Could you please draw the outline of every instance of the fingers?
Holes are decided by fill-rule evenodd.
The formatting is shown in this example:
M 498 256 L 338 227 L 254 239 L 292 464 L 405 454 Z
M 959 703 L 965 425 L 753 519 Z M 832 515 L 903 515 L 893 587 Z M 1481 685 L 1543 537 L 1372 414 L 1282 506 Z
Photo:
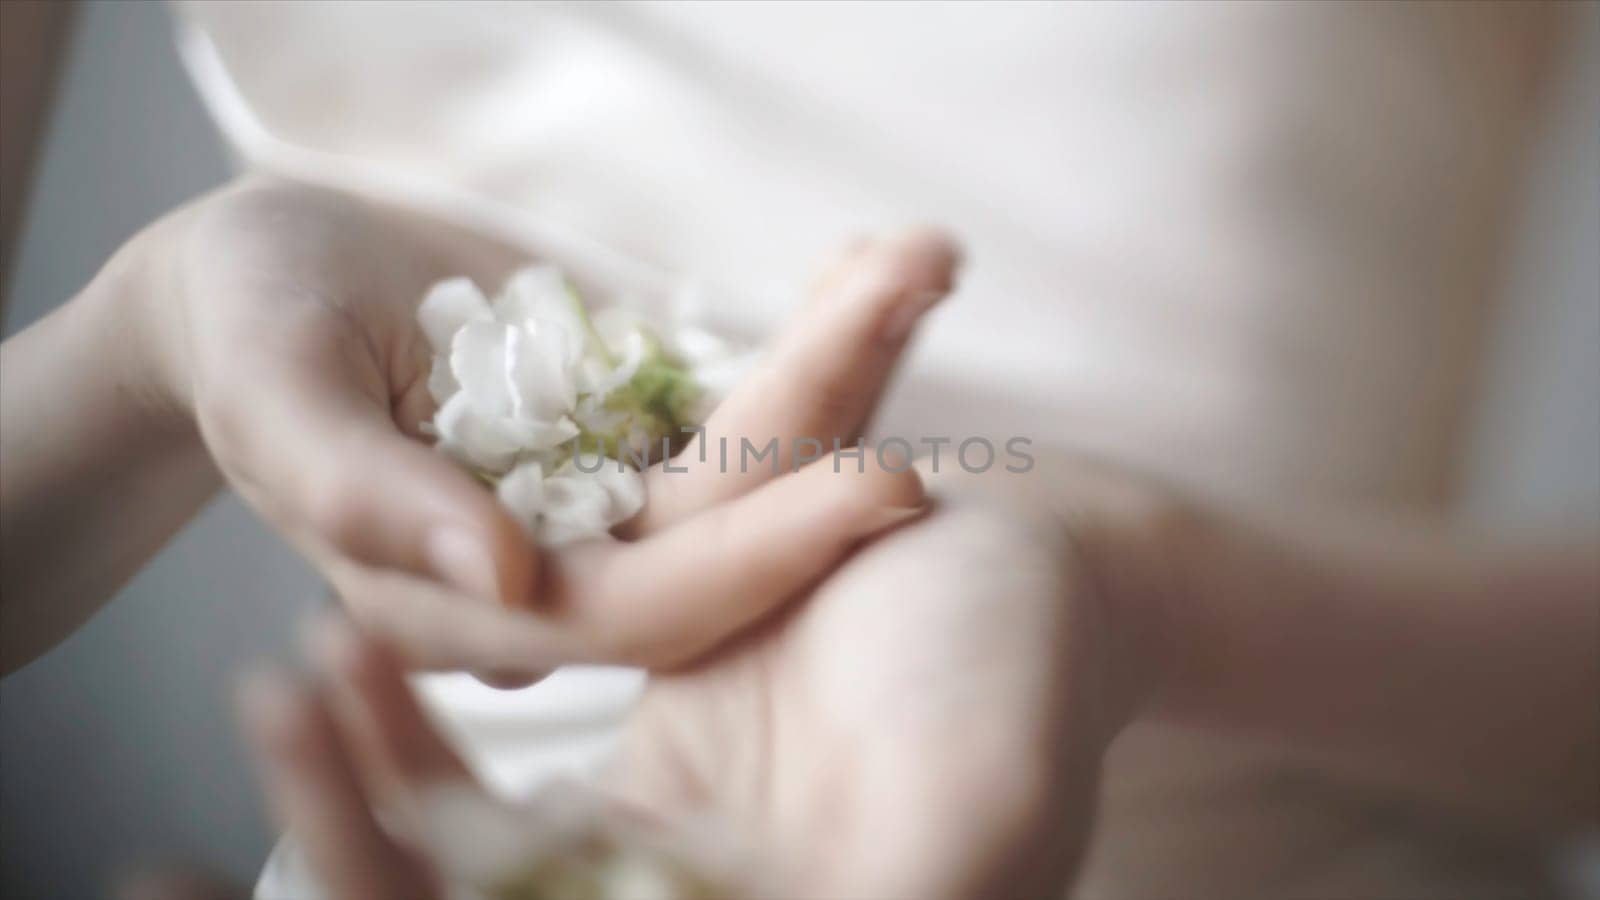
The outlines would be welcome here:
M 863 428 L 917 317 L 949 287 L 956 255 L 948 239 L 920 233 L 852 247 L 821 283 L 804 319 L 776 347 L 770 366 L 717 412 L 707 436 L 777 441 L 778 466 L 756 465 L 741 473 L 717 471 L 714 456 L 696 473 L 654 473 L 646 532 L 658 532 L 664 542 L 573 549 L 560 577 L 538 579 L 538 556 L 521 528 L 478 483 L 438 453 L 399 434 L 389 384 L 359 334 L 326 320 L 277 322 L 260 347 L 241 352 L 231 390 L 203 407 L 202 424 L 221 464 L 245 496 L 312 550 L 364 626 L 394 645 L 409 665 L 480 670 L 500 684 L 524 684 L 557 665 L 594 659 L 594 646 L 612 658 L 681 658 L 724 638 L 815 580 L 859 539 L 883 529 L 922 501 L 915 475 L 892 477 L 881 471 L 821 479 L 819 469 L 783 478 L 764 499 L 742 502 L 779 470 L 793 467 L 794 437 L 851 439 Z M 535 600 L 540 615 L 516 613 L 538 585 L 582 585 L 553 604 Z M 668 597 L 642 616 L 628 602 L 640 594 Z M 657 618 L 666 630 L 652 640 L 647 625 Z M 499 602 L 464 605 L 462 594 Z M 873 504 L 899 490 L 901 503 Z M 740 497 L 727 511 L 712 507 Z
M 242 354 L 231 385 L 202 405 L 201 422 L 219 462 L 245 496 L 285 530 L 299 532 L 358 563 L 426 576 L 465 594 L 500 601 L 521 600 L 532 577 L 537 555 L 519 527 L 473 479 L 435 451 L 400 435 L 392 419 L 383 379 L 349 327 L 321 319 L 288 327 L 259 348 Z
M 831 452 L 835 438 L 848 447 L 864 429 L 919 318 L 951 289 L 959 254 L 952 240 L 936 231 L 913 231 L 893 239 L 851 244 L 823 277 L 798 321 L 785 331 L 762 368 L 721 404 L 708 422 L 703 436 L 707 452 L 692 444 L 677 461 L 690 470 L 686 475 L 655 469 L 648 474 L 650 503 L 632 530 L 644 535 L 755 487 L 772 477 L 771 469 L 760 465 L 745 471 L 724 471 L 717 448 L 724 437 L 736 453 L 746 438 L 757 448 L 776 438 L 779 471 L 792 470 L 796 438 L 811 438 Z
M 915 515 L 925 503 L 920 479 L 907 461 L 885 458 L 883 468 L 870 448 L 859 462 L 827 459 L 638 542 L 601 541 L 574 545 L 548 557 L 538 605 L 513 608 L 469 602 L 429 581 L 393 572 L 333 561 L 328 567 L 351 615 L 414 668 L 474 670 L 495 673 L 495 684 L 523 685 L 564 664 L 603 662 L 653 667 L 678 665 L 702 653 L 795 596 L 833 568 L 855 545 Z
M 847 464 L 837 473 L 829 460 L 693 517 L 646 540 L 625 544 L 580 545 L 549 563 L 546 594 L 560 605 L 548 615 L 580 636 L 596 659 L 659 668 L 683 664 L 772 611 L 827 572 L 861 540 L 891 528 L 919 513 L 925 503 L 920 481 L 908 462 L 900 472 L 884 469 L 868 461 L 861 472 Z
M 801 437 L 852 439 L 862 431 L 918 319 L 952 288 L 959 253 L 951 239 L 939 232 L 919 229 L 888 240 L 876 241 L 843 256 L 835 273 L 825 279 L 797 322 L 783 333 L 771 354 L 769 366 L 752 383 L 729 398 L 707 424 L 707 436 L 731 435 Z
M 345 621 L 332 618 L 317 624 L 306 636 L 309 654 L 316 660 L 351 748 L 382 792 L 392 796 L 426 784 L 451 781 L 471 783 L 473 779 L 466 765 L 441 736 L 406 683 L 398 658 L 385 646 L 360 634 Z
M 582 641 L 555 623 L 525 611 L 525 607 L 511 608 L 496 604 L 475 603 L 428 580 L 392 571 L 359 566 L 345 561 L 332 561 L 326 566 L 347 609 L 364 630 L 385 643 L 410 668 L 441 670 L 473 669 L 495 674 L 498 680 L 514 685 L 538 680 L 539 674 L 566 664 L 589 661 Z
M 328 708 L 316 694 L 278 677 L 260 676 L 246 684 L 239 700 L 245 730 L 257 754 L 264 787 L 278 815 L 291 826 L 303 844 L 311 868 L 331 896 L 345 900 L 376 897 L 420 898 L 434 895 L 430 878 L 421 862 L 396 844 L 376 821 L 346 745 Z

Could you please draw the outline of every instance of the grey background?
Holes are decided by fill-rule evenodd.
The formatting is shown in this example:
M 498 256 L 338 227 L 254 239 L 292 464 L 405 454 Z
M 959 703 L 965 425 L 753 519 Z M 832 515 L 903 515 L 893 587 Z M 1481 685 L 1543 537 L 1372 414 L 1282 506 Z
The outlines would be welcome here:
M 90 898 L 106 895 L 110 879 L 134 861 L 201 860 L 250 884 L 272 839 L 237 741 L 229 706 L 230 679 L 239 666 L 288 646 L 298 611 L 309 607 L 319 584 L 299 560 L 230 495 L 214 502 L 86 628 L 41 660 L 0 682 L 0 897 Z M 17 330 L 78 291 L 116 247 L 150 220 L 227 179 L 231 170 L 221 144 L 176 58 L 169 11 L 159 2 L 85 4 L 79 11 L 68 64 L 40 161 L 13 282 L 6 332 Z
M 9 897 L 99 897 L 114 874 L 134 861 L 201 860 L 245 882 L 253 879 L 271 839 L 240 752 L 227 703 L 231 674 L 254 658 L 283 654 L 296 619 L 318 596 L 317 580 L 230 495 L 217 500 L 83 631 L 43 659 L 0 683 L 0 894 Z M 1600 7 L 1592 7 L 1574 36 L 1584 48 L 1549 102 L 1560 124 L 1541 142 L 1485 372 L 1484 405 L 1474 425 L 1462 507 L 1473 519 L 1498 526 L 1600 521 L 1600 220 L 1600 132 L 1592 126 L 1600 101 Z M 115 247 L 150 219 L 228 178 L 227 157 L 175 58 L 168 13 L 159 3 L 90 3 L 81 8 L 69 64 L 45 147 L 11 290 L 10 334 L 74 294 Z

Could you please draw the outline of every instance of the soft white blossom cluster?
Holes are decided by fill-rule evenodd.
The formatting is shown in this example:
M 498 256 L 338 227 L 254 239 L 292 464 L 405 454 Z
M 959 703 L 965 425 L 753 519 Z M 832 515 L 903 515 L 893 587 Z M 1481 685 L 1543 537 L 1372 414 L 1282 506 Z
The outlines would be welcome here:
M 555 545 L 601 535 L 638 512 L 644 501 L 643 479 L 626 461 L 663 458 L 664 446 L 682 443 L 685 426 L 698 424 L 709 399 L 737 356 L 727 342 L 700 328 L 655 326 L 638 313 L 616 306 L 591 315 L 580 297 L 555 266 L 537 265 L 515 272 L 491 302 L 469 278 L 452 278 L 433 285 L 421 302 L 417 317 L 435 356 L 427 386 L 439 408 L 430 426 L 440 449 L 495 487 L 499 499 L 542 545 Z

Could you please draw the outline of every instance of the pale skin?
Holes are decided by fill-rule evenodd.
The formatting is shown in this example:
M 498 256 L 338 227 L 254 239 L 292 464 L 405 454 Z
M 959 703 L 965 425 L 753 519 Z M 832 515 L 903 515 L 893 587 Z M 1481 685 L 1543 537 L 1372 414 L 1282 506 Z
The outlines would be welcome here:
M 196 205 L 135 240 L 77 300 L 0 349 L 6 667 L 36 655 L 83 619 L 226 478 L 331 576 L 361 628 L 332 623 L 314 643 L 322 677 L 306 685 L 271 676 L 254 681 L 242 707 L 274 801 L 336 897 L 431 895 L 429 859 L 376 826 L 371 807 L 421 782 L 468 776 L 399 681 L 401 668 L 421 665 L 493 671 L 518 682 L 571 660 L 631 661 L 658 670 L 602 790 L 667 822 L 708 812 L 749 838 L 785 889 L 804 896 L 975 896 L 1048 894 L 1067 882 L 1091 827 L 1096 770 L 1107 743 L 1134 716 L 1157 716 L 1276 738 L 1315 758 L 1506 823 L 1556 829 L 1595 821 L 1600 570 L 1592 537 L 1562 547 L 1480 548 L 1428 527 L 1249 512 L 1186 497 L 1155 482 L 1049 452 L 1028 476 L 870 472 L 862 476 L 816 468 L 773 480 L 721 478 L 714 472 L 651 476 L 651 505 L 620 541 L 540 557 L 481 489 L 411 438 L 426 410 L 412 306 L 426 281 L 442 272 L 503 270 L 505 254 L 396 213 L 305 188 L 253 182 Z M 718 410 L 709 434 L 853 436 L 862 429 L 908 335 L 889 324 L 949 286 L 955 253 L 942 238 L 921 234 L 852 245 L 820 279 L 813 299 L 753 382 Z M 442 554 L 430 538 L 442 522 L 471 539 Z
M 630 723 L 625 749 L 596 788 L 667 823 L 710 816 L 751 841 L 778 896 L 1057 896 L 1069 882 L 1092 825 L 1099 763 L 1111 738 L 1135 716 L 1161 717 L 1278 739 L 1314 760 L 1511 832 L 1555 835 L 1596 822 L 1596 669 L 1592 638 L 1600 624 L 1594 547 L 1481 553 L 1441 535 L 1362 537 L 1320 521 L 1263 526 L 1175 501 L 1174 494 L 1067 457 L 1043 461 L 1056 486 L 1049 497 L 963 476 L 928 476 L 934 510 L 862 549 L 807 598 L 689 667 L 656 675 Z M 472 783 L 468 769 L 425 720 L 385 648 L 335 621 L 311 642 L 320 677 L 305 685 L 266 675 L 249 684 L 242 709 L 271 795 L 305 842 L 312 867 L 337 896 L 432 896 L 428 856 L 376 826 L 368 810 L 439 781 Z M 1518 610 L 1505 598 L 1539 598 Z
M 726 490 L 714 470 L 652 475 L 654 501 L 627 541 L 541 556 L 488 491 L 421 441 L 417 425 L 432 413 L 424 382 L 430 358 L 413 319 L 420 292 L 435 278 L 466 271 L 493 285 L 515 257 L 503 248 L 463 245 L 456 234 L 341 195 L 293 185 L 253 181 L 234 186 L 173 215 L 139 236 L 73 302 L 5 343 L 0 353 L 4 424 L 5 631 L 0 658 L 9 671 L 46 649 L 80 623 L 225 480 L 326 572 L 359 620 L 402 648 L 416 667 L 473 667 L 525 682 L 555 664 L 585 660 L 664 665 L 688 659 L 790 597 L 864 538 L 915 513 L 924 501 L 916 473 L 880 469 L 839 477 L 816 466 L 775 477 L 765 468 Z M 908 335 L 896 314 L 909 306 L 918 314 L 950 286 L 954 251 L 935 234 L 912 234 L 858 248 L 852 263 L 865 277 L 819 285 L 817 299 L 747 386 L 707 423 L 707 435 L 808 432 L 849 439 L 866 419 L 857 392 L 886 379 Z

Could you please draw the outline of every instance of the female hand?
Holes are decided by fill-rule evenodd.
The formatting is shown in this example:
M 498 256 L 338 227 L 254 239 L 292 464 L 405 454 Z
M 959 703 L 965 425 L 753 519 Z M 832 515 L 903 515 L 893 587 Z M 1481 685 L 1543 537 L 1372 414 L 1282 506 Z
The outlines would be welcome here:
M 1161 541 L 1175 507 L 1162 492 L 1082 465 L 1046 461 L 1037 482 L 1025 476 L 928 475 L 937 503 L 928 515 L 869 544 L 805 599 L 684 670 L 655 675 L 631 720 L 623 751 L 598 788 L 606 797 L 665 829 L 709 827 L 743 838 L 764 869 L 738 893 L 842 897 L 1059 896 L 1089 833 L 1100 755 L 1153 678 L 1151 630 L 1140 596 L 1160 578 Z M 427 723 L 380 646 L 337 627 L 317 644 L 325 676 L 314 691 L 270 681 L 252 696 L 245 716 L 280 808 L 295 825 L 315 873 L 335 897 L 429 895 L 441 876 L 425 850 L 378 826 L 369 809 L 417 809 L 405 800 L 445 783 L 472 784 L 465 768 Z
M 782 336 L 766 365 L 715 413 L 705 435 L 780 442 L 778 466 L 733 475 L 690 463 L 688 473 L 651 472 L 648 503 L 623 542 L 600 541 L 541 555 L 490 493 L 420 439 L 419 426 L 434 412 L 424 383 L 432 359 L 414 314 L 423 290 L 439 276 L 466 273 L 492 284 L 516 261 L 514 253 L 346 196 L 304 186 L 251 179 L 208 198 L 150 229 L 108 269 L 127 290 L 91 292 L 81 299 L 134 358 L 131 393 L 170 431 L 197 430 L 227 481 L 327 574 L 360 622 L 390 640 L 416 666 L 497 669 L 525 680 L 539 671 L 578 660 L 656 665 L 682 662 L 758 618 L 822 574 L 858 541 L 902 519 L 924 499 L 914 473 L 834 474 L 828 465 L 793 472 L 792 436 L 851 442 L 869 417 L 918 316 L 949 289 L 956 259 L 946 239 L 925 233 L 854 245 L 822 280 L 802 319 Z M 7 518 L 28 519 L 8 498 Z M 7 480 L 33 481 L 8 464 Z M 49 333 L 31 341 L 47 357 Z
M 1070 879 L 1089 832 L 1102 752 L 1133 712 L 1155 674 L 1158 624 L 1145 600 L 1163 588 L 1162 543 L 1179 517 L 1176 500 L 1158 488 L 1066 458 L 1041 456 L 1035 471 L 1020 475 L 994 470 L 979 476 L 920 464 L 934 502 L 931 512 L 864 547 L 800 603 L 687 669 L 654 674 L 634 717 L 607 788 L 669 820 L 711 815 L 758 839 L 784 895 L 843 897 L 1059 896 Z

